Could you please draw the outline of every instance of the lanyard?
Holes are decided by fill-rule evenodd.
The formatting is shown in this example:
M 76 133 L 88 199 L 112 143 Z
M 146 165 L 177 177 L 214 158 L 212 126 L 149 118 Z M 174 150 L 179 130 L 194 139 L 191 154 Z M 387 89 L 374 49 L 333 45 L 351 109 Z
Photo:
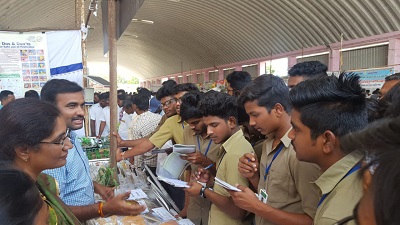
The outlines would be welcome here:
M 205 152 L 204 155 L 207 156 L 207 154 L 210 148 L 212 140 L 210 139 L 209 143 Z M 201 151 L 201 147 L 199 137 L 200 136 L 196 135 L 197 139 L 198 146 L 200 153 Z
M 269 172 L 271 168 L 272 164 L 282 150 L 284 146 L 284 145 L 281 141 L 279 149 L 276 151 L 269 165 L 266 167 L 264 177 L 264 182 L 265 182 Z
M 184 128 L 184 123 L 183 122 L 181 123 L 183 130 Z
M 320 200 L 318 204 L 318 208 L 326 198 L 341 181 L 345 179 L 345 178 L 361 168 L 361 164 L 359 163 L 355 165 L 351 170 L 347 172 L 345 176 L 340 180 L 330 192 L 323 195 Z

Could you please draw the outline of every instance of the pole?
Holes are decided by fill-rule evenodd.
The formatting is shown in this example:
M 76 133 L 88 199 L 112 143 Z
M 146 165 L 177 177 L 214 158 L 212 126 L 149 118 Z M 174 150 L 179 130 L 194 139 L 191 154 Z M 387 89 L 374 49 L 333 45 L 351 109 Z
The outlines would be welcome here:
M 117 51 L 116 40 L 117 42 L 116 35 L 116 8 L 117 0 L 108 0 L 108 35 L 109 41 L 108 39 L 109 45 L 109 68 L 110 74 L 109 72 L 110 90 L 110 133 L 117 132 Z M 110 167 L 115 169 L 116 165 L 116 158 L 117 140 L 111 134 L 110 143 Z M 116 169 L 114 176 L 116 179 Z

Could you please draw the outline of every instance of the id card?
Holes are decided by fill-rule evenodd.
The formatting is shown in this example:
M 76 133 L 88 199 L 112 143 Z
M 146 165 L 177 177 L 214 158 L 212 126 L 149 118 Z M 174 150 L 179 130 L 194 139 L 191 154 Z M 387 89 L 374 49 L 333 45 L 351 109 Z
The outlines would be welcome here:
M 268 199 L 268 195 L 265 189 L 260 189 L 258 196 L 260 201 L 261 201 L 266 204 Z

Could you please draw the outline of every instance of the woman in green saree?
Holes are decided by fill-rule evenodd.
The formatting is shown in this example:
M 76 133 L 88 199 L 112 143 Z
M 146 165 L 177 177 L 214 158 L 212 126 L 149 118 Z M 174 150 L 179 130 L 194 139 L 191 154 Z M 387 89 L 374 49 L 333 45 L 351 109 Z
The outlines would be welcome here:
M 65 122 L 56 107 L 44 101 L 33 99 L 18 99 L 5 106 L 0 112 L 0 159 L 3 165 L 7 164 L 28 174 L 32 180 L 36 182 L 37 189 L 38 189 L 42 198 L 48 207 L 50 225 L 64 225 L 81 224 L 64 203 L 58 198 L 56 184 L 55 180 L 51 177 L 41 173 L 43 170 L 56 168 L 65 165 L 68 152 L 72 147 L 71 141 L 67 138 L 68 133 Z

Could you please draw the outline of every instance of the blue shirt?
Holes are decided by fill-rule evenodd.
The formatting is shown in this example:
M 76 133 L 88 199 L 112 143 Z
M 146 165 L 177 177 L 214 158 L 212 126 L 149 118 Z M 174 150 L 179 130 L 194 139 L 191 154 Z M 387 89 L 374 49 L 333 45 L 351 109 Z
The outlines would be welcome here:
M 60 197 L 67 205 L 76 206 L 82 206 L 87 205 L 94 204 L 94 189 L 93 182 L 90 175 L 90 170 L 88 158 L 82 148 L 81 144 L 77 138 L 77 135 L 73 132 L 71 132 L 70 139 L 74 147 L 68 151 L 68 155 L 66 161 L 66 165 L 62 167 L 43 171 L 43 172 L 52 176 L 56 179 L 59 185 L 60 193 Z

